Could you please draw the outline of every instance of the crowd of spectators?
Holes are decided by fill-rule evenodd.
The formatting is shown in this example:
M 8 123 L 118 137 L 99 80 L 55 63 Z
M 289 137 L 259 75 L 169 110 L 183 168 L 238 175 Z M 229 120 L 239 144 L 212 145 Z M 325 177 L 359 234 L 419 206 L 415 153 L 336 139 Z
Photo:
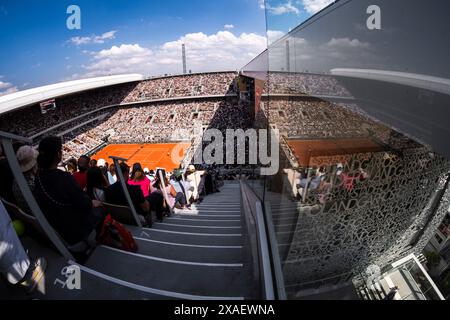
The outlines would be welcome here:
M 418 143 L 375 120 L 356 105 L 340 103 L 336 104 L 309 98 L 287 98 L 277 97 L 262 102 L 261 111 L 257 114 L 256 123 L 267 123 L 268 118 L 272 128 L 279 129 L 282 137 L 280 145 L 283 157 L 291 167 L 299 167 L 299 159 L 287 143 L 288 139 L 309 140 L 336 139 L 368 139 L 383 149 L 393 151 L 400 155 L 402 150 L 420 147 Z M 353 155 L 345 154 L 343 155 L 314 157 L 309 160 L 310 164 L 318 166 L 331 163 L 346 163 Z
M 0 119 L 0 130 L 28 137 L 81 116 L 85 116 L 104 107 L 115 106 L 126 103 L 137 103 L 153 99 L 162 99 L 184 97 L 215 95 L 224 95 L 236 92 L 236 73 L 231 72 L 227 73 L 211 73 L 176 76 L 146 80 L 142 82 L 117 85 L 110 87 L 93 90 L 56 99 L 56 109 L 42 115 L 39 105 L 33 105 L 20 110 L 2 115 Z
M 145 105 L 138 107 L 120 107 L 106 117 L 92 122 L 85 126 L 69 132 L 63 135 L 64 141 L 65 160 L 71 157 L 87 153 L 106 142 L 102 139 L 107 137 L 108 143 L 124 144 L 129 143 L 160 143 L 186 140 L 191 141 L 195 133 L 195 128 L 199 125 L 204 128 L 215 128 L 221 130 L 225 133 L 225 129 L 249 128 L 251 124 L 251 117 L 248 111 L 248 105 L 238 102 L 234 99 L 212 98 L 213 99 L 185 102 L 181 101 L 175 102 L 164 102 Z
M 306 139 L 348 138 L 357 138 L 368 137 L 370 131 L 377 132 L 391 132 L 388 128 L 372 120 L 360 113 L 355 113 L 345 105 L 340 105 L 334 104 L 324 101 L 320 101 L 301 99 L 271 99 L 269 103 L 268 101 L 263 102 L 263 108 L 265 116 L 269 118 L 271 124 L 276 126 L 280 133 L 289 138 Z
M 133 102 L 146 100 L 193 96 L 222 95 L 236 93 L 236 84 L 235 79 L 238 75 L 232 71 L 228 73 L 213 73 L 197 74 L 151 79 L 141 82 L 137 86 L 123 102 Z
M 27 183 L 43 213 L 49 222 L 70 248 L 78 248 L 81 243 L 92 242 L 96 238 L 106 216 L 108 205 L 128 206 L 117 169 L 121 172 L 133 204 L 144 226 L 151 227 L 155 216 L 158 222 L 162 223 L 165 216 L 183 209 L 190 210 L 191 205 L 202 201 L 203 197 L 211 193 L 218 192 L 219 180 L 215 167 L 198 171 L 192 164 L 185 171 L 181 169 L 170 172 L 155 172 L 136 163 L 131 168 L 126 162 L 120 162 L 118 168 L 102 159 L 94 162 L 87 156 L 83 155 L 78 158 L 63 162 L 64 154 L 62 140 L 56 136 L 49 136 L 40 141 L 38 148 L 21 144 L 15 144 L 16 156 Z M 32 214 L 27 205 L 7 163 L 0 152 L 1 170 L 9 178 L 0 180 L 0 198 L 16 205 L 27 213 Z
M 269 72 L 269 79 L 266 83 L 264 93 L 273 94 L 299 94 L 315 96 L 327 96 L 346 97 L 350 97 L 351 95 L 334 77 L 326 75 L 322 75 L 303 73 L 287 73 Z
M 22 136 L 29 137 L 34 135 L 42 131 L 93 111 L 97 110 L 102 107 L 120 104 L 135 87 L 136 83 L 118 85 L 113 87 L 103 88 L 56 99 L 56 109 L 42 115 L 39 105 L 33 105 L 17 111 L 1 115 L 0 120 L 0 130 L 17 134 Z

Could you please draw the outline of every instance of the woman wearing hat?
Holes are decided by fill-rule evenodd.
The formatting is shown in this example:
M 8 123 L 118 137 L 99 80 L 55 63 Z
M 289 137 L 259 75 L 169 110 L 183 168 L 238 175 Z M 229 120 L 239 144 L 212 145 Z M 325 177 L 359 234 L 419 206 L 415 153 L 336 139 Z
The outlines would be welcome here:
M 35 149 L 29 146 L 23 146 L 17 150 L 16 155 L 18 161 L 22 172 L 28 185 L 32 192 L 34 189 L 34 183 L 35 177 L 37 170 L 37 159 L 39 152 Z M 30 211 L 27 203 L 21 192 L 16 180 L 13 183 L 13 191 L 16 202 L 19 207 L 26 212 L 29 213 Z

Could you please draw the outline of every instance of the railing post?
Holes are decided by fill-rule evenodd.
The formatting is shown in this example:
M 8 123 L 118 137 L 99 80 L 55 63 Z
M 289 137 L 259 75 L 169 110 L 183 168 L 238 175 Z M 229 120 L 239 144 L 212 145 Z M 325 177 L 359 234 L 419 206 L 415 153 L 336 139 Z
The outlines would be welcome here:
M 277 291 L 277 298 L 280 300 L 287 300 L 286 293 L 284 283 L 284 279 L 283 275 L 281 259 L 278 248 L 278 242 L 276 238 L 275 228 L 273 223 L 273 219 L 269 202 L 267 201 L 265 204 L 266 223 L 267 225 L 268 239 L 271 250 L 272 256 L 273 268 L 275 279 L 275 283 Z
M 22 194 L 29 207 L 31 212 L 37 220 L 39 224 L 58 251 L 68 260 L 75 261 L 74 258 L 55 231 L 47 221 L 31 191 L 21 170 L 13 148 L 12 139 L 30 144 L 33 143 L 31 139 L 21 137 L 2 132 L 0 132 L 0 136 L 2 141 L 3 149 L 10 167 L 10 168 Z
M 126 181 L 124 178 L 122 171 L 121 172 L 119 161 L 124 161 L 125 163 L 128 159 L 119 158 L 119 157 L 110 156 L 109 158 L 113 160 L 116 170 L 116 174 L 118 175 L 122 189 L 124 193 L 126 199 L 134 218 L 138 227 L 142 228 L 142 224 L 132 201 L 127 187 L 127 183 L 128 179 Z
M 170 214 L 173 214 L 173 211 L 170 205 L 169 198 L 166 192 L 166 189 L 165 180 L 162 174 L 162 170 L 159 170 L 158 172 L 161 183 L 163 196 L 166 202 L 169 207 Z
M 265 297 L 266 300 L 275 300 L 275 296 L 272 275 L 272 270 L 270 260 L 270 255 L 268 245 L 268 238 L 266 232 L 265 226 L 264 217 L 262 206 L 260 201 L 256 201 L 256 220 L 258 231 L 258 239 L 261 258 L 262 280 L 263 280 Z

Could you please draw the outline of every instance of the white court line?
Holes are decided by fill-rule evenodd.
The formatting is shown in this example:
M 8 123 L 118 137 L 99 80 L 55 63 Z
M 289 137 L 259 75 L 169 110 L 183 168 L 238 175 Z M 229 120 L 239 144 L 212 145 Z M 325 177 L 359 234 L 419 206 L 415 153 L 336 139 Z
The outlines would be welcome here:
M 216 246 L 202 245 L 184 244 L 167 242 L 154 240 L 137 237 L 133 237 L 134 239 L 142 241 L 150 242 L 175 246 L 194 247 L 200 248 L 223 249 L 241 249 L 244 247 L 240 246 Z
M 222 297 L 206 296 L 185 294 L 176 292 L 157 289 L 151 288 L 136 284 L 116 278 L 107 275 L 86 267 L 75 262 L 69 260 L 69 264 L 77 266 L 83 271 L 94 276 L 113 283 L 139 291 L 151 294 L 173 298 L 179 299 L 194 300 L 244 300 L 244 297 Z
M 219 267 L 243 267 L 243 264 L 236 264 L 214 263 L 207 263 L 193 262 L 177 260 L 168 259 L 150 256 L 140 254 L 121 250 L 115 248 L 104 246 L 99 246 L 102 248 L 121 253 L 121 254 L 134 256 L 148 260 L 163 262 L 175 264 L 188 265 L 196 266 Z
M 159 232 L 177 234 L 189 235 L 204 236 L 215 236 L 234 237 L 240 237 L 243 235 L 241 234 L 217 234 L 199 233 L 195 233 L 181 232 L 165 230 L 157 229 L 142 228 L 143 230 Z

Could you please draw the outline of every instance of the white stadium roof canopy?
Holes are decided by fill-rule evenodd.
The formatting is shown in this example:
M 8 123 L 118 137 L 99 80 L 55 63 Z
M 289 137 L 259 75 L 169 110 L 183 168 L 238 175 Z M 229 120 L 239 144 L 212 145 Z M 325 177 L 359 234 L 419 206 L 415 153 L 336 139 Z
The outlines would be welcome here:
M 119 84 L 123 84 L 132 82 L 141 81 L 145 79 L 141 74 L 127 74 L 125 75 L 120 75 L 92 78 L 59 83 L 35 88 L 16 92 L 8 95 L 0 96 L 0 115 L 20 108 L 26 106 L 67 95 L 85 91 Z

